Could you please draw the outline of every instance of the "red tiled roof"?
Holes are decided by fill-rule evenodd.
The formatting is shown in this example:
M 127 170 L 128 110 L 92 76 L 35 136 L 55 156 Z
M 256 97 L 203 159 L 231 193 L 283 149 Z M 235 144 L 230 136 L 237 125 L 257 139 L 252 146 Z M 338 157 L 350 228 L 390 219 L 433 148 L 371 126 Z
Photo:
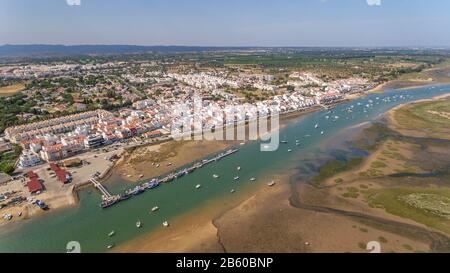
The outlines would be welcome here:
M 32 171 L 29 171 L 27 174 L 30 179 L 34 178 L 38 178 L 38 175 Z
M 64 184 L 68 183 L 69 181 L 67 175 L 68 177 L 68 172 L 60 168 L 57 164 L 51 162 L 50 167 L 55 173 L 58 179 L 58 180 Z
M 43 186 L 40 181 L 36 178 L 32 178 L 27 184 L 27 186 L 29 190 L 30 193 L 33 193 L 44 190 L 43 189 Z

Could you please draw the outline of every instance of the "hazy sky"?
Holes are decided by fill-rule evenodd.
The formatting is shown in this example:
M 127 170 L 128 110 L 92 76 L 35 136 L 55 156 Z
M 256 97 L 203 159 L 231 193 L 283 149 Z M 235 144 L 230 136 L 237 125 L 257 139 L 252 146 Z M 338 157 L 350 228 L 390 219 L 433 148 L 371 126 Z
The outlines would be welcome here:
M 0 44 L 119 44 L 166 45 L 239 46 L 450 46 L 450 0 L 444 0 L 199 0 L 0 0 Z

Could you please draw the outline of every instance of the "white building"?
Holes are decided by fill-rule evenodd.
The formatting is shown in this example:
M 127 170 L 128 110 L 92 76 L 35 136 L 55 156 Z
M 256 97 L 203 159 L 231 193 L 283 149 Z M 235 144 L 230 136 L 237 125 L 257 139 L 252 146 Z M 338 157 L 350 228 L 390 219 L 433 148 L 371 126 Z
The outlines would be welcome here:
M 19 159 L 19 167 L 23 168 L 32 167 L 36 166 L 42 163 L 42 161 L 40 157 L 36 154 L 28 150 L 24 150 L 22 154 Z

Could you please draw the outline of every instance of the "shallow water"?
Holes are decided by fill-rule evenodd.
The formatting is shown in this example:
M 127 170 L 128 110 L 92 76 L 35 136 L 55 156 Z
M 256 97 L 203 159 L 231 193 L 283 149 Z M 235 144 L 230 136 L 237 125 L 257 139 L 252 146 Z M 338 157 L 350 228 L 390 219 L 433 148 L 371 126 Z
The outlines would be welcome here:
M 238 153 L 202 168 L 169 184 L 166 184 L 105 210 L 99 208 L 100 196 L 93 188 L 83 190 L 79 193 L 80 203 L 77 207 L 48 212 L 43 216 L 16 224 L 4 226 L 0 230 L 0 252 L 65 252 L 67 242 L 72 241 L 80 242 L 83 252 L 102 252 L 106 250 L 105 246 L 113 243 L 118 244 L 131 240 L 144 233 L 160 228 L 165 220 L 169 221 L 194 209 L 207 205 L 209 201 L 230 196 L 230 190 L 235 189 L 238 193 L 243 192 L 247 193 L 268 183 L 273 175 L 282 174 L 288 170 L 295 168 L 303 178 L 310 177 L 327 158 L 345 159 L 349 152 L 355 155 L 365 155 L 363 151 L 356 150 L 346 151 L 341 144 L 354 127 L 377 119 L 383 114 L 397 105 L 450 92 L 450 86 L 434 88 L 430 87 L 399 91 L 390 91 L 383 94 L 371 94 L 366 97 L 339 105 L 330 113 L 326 110 L 311 113 L 291 123 L 280 131 L 280 139 L 288 140 L 288 144 L 280 144 L 280 148 L 274 152 L 260 152 L 260 142 L 253 142 L 241 147 Z M 111 192 L 119 193 L 130 184 L 121 181 L 114 175 L 106 185 Z M 156 213 L 148 213 L 156 205 L 161 209 Z M 135 224 L 139 219 L 143 224 L 141 229 L 136 228 Z M 106 235 L 113 229 L 116 235 L 110 238 Z M 239 174 L 241 180 L 237 182 L 232 179 Z M 202 188 L 198 190 L 194 189 L 196 184 L 202 184 Z M 212 177 L 215 173 L 220 175 L 219 180 Z M 256 177 L 258 181 L 250 182 L 250 177 Z M 295 146 L 296 140 L 300 140 L 301 146 Z M 319 124 L 319 129 L 314 129 L 314 124 Z M 237 166 L 241 166 L 243 170 L 237 171 Z M 292 149 L 293 153 L 288 153 L 287 149 Z M 319 134 L 324 130 L 324 135 Z

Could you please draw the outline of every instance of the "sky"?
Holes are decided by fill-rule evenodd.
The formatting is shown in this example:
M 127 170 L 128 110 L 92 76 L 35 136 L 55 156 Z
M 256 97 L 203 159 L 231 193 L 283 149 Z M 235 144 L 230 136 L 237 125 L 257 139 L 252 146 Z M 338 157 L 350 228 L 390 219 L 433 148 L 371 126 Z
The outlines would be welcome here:
M 417 46 L 450 47 L 450 1 L 446 0 L 0 0 L 0 44 L 107 44 L 152 45 L 221 46 L 360 46 L 368 47 L 389 46 Z

